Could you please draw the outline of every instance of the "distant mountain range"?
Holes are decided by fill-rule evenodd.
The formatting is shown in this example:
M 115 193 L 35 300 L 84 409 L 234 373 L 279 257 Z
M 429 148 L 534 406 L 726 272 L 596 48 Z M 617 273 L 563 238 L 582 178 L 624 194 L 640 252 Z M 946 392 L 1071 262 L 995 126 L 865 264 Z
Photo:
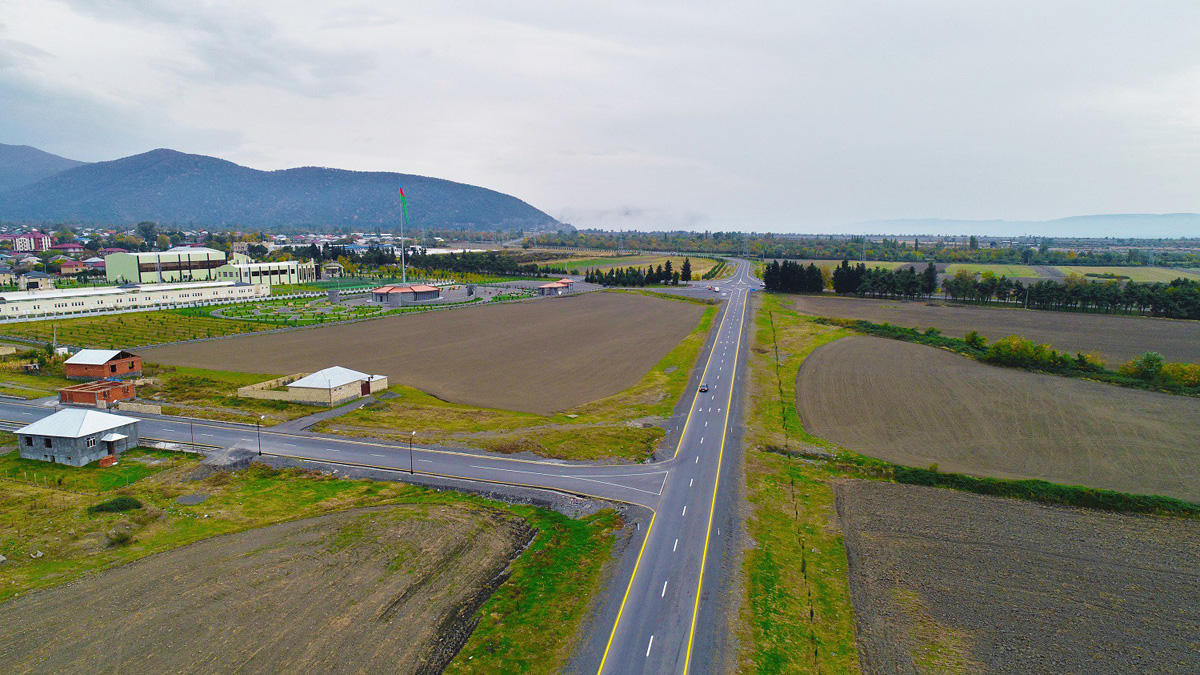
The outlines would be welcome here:
M 939 219 L 935 218 L 880 220 L 857 223 L 849 227 L 852 231 L 874 234 L 968 235 L 1015 236 L 1150 238 L 1200 238 L 1200 213 L 1136 214 L 1105 214 L 1074 216 L 1050 220 L 1030 221 Z
M 174 226 L 229 227 L 307 226 L 317 228 L 398 229 L 400 221 L 399 186 L 405 189 L 413 229 L 546 230 L 564 227 L 551 216 L 516 198 L 490 189 L 429 177 L 388 172 L 364 172 L 312 167 L 263 172 L 217 158 L 161 149 L 106 162 L 85 163 L 56 156 L 28 146 L 0 145 L 0 220 L 33 224 L 60 223 L 128 225 L 147 220 Z

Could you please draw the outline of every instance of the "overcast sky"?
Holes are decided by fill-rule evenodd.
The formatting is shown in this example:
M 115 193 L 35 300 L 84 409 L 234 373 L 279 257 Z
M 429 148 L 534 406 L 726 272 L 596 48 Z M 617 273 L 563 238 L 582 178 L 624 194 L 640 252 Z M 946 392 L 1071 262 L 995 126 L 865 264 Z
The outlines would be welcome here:
M 711 2 L 511 0 L 500 2 L 241 2 L 0 0 L 0 142 L 31 145 L 80 160 L 111 159 L 160 147 L 218 156 L 262 170 L 307 165 L 417 173 L 496 188 L 579 226 L 827 231 L 854 230 L 853 222 L 896 218 L 1043 219 L 1090 213 L 1200 211 L 1200 1 L 1011 0 Z

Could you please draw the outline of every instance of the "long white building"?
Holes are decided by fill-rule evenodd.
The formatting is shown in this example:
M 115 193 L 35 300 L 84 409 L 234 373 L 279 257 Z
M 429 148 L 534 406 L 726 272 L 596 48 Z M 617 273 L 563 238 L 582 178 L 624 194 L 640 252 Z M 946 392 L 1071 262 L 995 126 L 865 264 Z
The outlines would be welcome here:
M 256 300 L 270 295 L 270 287 L 265 284 L 246 284 L 227 281 L 150 284 L 132 284 L 121 286 L 8 292 L 0 293 L 0 320 L 49 317 L 70 314 L 145 309 L 181 305 Z
M 176 247 L 166 251 L 109 254 L 105 259 L 106 275 L 109 281 L 141 284 L 189 281 L 225 281 L 258 284 L 298 284 L 316 280 L 314 263 L 297 261 L 253 262 L 244 254 L 234 253 L 229 261 L 223 251 L 201 247 Z

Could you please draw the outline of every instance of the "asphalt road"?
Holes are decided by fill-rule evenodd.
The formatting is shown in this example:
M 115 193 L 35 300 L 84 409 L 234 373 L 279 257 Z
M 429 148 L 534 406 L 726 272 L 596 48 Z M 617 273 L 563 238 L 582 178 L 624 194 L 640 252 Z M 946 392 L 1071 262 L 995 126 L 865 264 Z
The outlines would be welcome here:
M 727 279 L 697 284 L 680 292 L 725 300 L 717 333 L 698 363 L 708 392 L 693 391 L 674 456 L 662 461 L 635 465 L 603 465 L 517 458 L 389 443 L 373 439 L 356 439 L 167 416 L 140 415 L 139 434 L 145 439 L 171 442 L 212 452 L 234 449 L 299 459 L 393 470 L 397 472 L 552 490 L 626 503 L 646 508 L 653 514 L 641 535 L 631 575 L 615 580 L 624 587 L 613 621 L 597 623 L 592 642 L 598 645 L 594 666 L 601 673 L 636 673 L 707 672 L 715 670 L 712 640 L 696 641 L 695 636 L 720 632 L 714 625 L 697 626 L 698 618 L 713 613 L 711 587 L 718 572 L 715 551 L 723 550 L 733 528 L 720 529 L 720 524 L 733 522 L 731 491 L 735 480 L 728 457 L 739 449 L 731 442 L 731 407 L 735 407 L 748 293 L 760 286 L 741 260 L 734 275 Z M 0 421 L 7 429 L 33 422 L 55 411 L 54 401 L 26 402 L 0 400 Z

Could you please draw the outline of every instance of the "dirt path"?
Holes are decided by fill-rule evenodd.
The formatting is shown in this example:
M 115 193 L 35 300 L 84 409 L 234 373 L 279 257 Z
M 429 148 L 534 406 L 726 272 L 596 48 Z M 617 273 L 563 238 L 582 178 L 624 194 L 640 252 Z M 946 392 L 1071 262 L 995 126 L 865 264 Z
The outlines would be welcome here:
M 0 653 L 9 672 L 217 672 L 440 672 L 469 635 L 475 610 L 491 593 L 509 564 L 534 534 L 525 522 L 492 512 L 447 505 L 404 505 L 339 513 L 213 538 L 85 578 L 78 582 L 13 599 L 0 610 Z
M 1200 521 L 1112 514 L 1041 505 L 930 488 L 857 480 L 837 485 L 837 506 L 850 565 L 850 579 L 862 665 L 867 673 L 924 672 L 1196 672 L 1200 667 L 1196 641 L 1200 628 Z

